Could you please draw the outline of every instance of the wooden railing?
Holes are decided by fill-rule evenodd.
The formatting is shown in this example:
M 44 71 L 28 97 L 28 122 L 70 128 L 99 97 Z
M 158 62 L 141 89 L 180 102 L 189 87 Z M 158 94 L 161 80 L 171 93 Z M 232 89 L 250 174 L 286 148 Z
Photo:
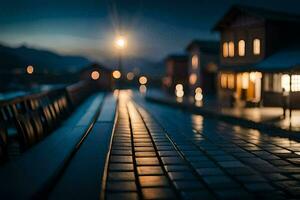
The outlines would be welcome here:
M 0 101 L 0 162 L 7 160 L 9 155 L 9 149 L 13 146 L 18 148 L 12 151 L 22 152 L 24 151 L 44 138 L 61 124 L 65 118 L 67 118 L 80 103 L 93 92 L 95 88 L 87 82 L 80 82 L 73 85 L 63 88 L 56 89 L 48 91 L 16 98 L 4 101 Z

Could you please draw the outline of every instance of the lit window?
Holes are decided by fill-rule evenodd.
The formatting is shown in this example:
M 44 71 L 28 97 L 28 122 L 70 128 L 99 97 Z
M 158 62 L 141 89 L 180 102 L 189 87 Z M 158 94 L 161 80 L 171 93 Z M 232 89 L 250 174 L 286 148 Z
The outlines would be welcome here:
M 193 69 L 197 69 L 199 64 L 199 60 L 197 55 L 193 55 L 192 58 L 192 67 Z
M 257 38 L 253 40 L 253 54 L 255 55 L 259 55 L 260 53 L 261 46 L 260 39 L 257 39 Z
M 235 53 L 233 52 L 235 51 L 234 48 L 234 43 L 232 40 L 230 43 L 229 41 L 228 49 L 228 53 L 229 57 L 234 57 Z
M 285 74 L 281 76 L 281 85 L 282 89 L 286 91 L 290 91 L 290 76 L 287 74 Z
M 248 72 L 244 72 L 242 75 L 242 89 L 248 89 L 249 85 L 249 73 Z
M 244 40 L 240 40 L 238 43 L 238 52 L 239 56 L 245 56 L 245 41 Z
M 235 79 L 234 74 L 228 74 L 227 83 L 229 89 L 234 89 Z
M 223 55 L 224 57 L 228 57 L 228 44 L 229 43 L 225 42 L 223 44 Z
M 291 85 L 292 89 L 293 92 L 298 91 L 300 91 L 300 75 L 292 75 L 292 81 Z
M 227 88 L 227 74 L 221 74 L 221 88 Z
M 192 73 L 189 77 L 189 83 L 192 85 L 196 84 L 197 80 L 197 75 L 194 73 Z

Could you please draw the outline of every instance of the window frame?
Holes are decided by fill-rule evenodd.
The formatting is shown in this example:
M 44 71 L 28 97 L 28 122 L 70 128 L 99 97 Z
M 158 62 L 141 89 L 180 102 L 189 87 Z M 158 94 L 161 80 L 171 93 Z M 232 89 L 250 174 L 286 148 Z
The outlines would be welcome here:
M 246 54 L 246 43 L 244 39 L 242 39 L 238 41 L 238 54 L 240 57 L 244 57 Z
M 224 58 L 228 58 L 229 56 L 229 46 L 228 42 L 223 42 L 222 49 L 222 54 Z
M 253 42 L 252 46 L 253 44 L 253 55 L 257 56 L 261 54 L 261 39 L 259 38 L 254 38 L 252 44 Z
M 229 41 L 228 44 L 228 56 L 232 58 L 235 56 L 235 46 L 234 41 Z

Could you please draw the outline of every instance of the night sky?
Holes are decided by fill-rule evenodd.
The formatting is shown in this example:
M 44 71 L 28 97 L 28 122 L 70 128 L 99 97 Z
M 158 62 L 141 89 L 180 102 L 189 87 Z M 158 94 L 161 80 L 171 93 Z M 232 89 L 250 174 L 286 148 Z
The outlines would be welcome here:
M 83 55 L 92 59 L 105 60 L 113 57 L 113 40 L 117 34 L 119 22 L 121 18 L 122 31 L 128 38 L 128 48 L 125 56 L 132 57 L 145 58 L 150 60 L 157 61 L 161 59 L 169 53 L 178 52 L 182 52 L 187 43 L 195 38 L 201 38 L 218 39 L 218 34 L 211 32 L 211 28 L 216 22 L 232 4 L 239 3 L 270 8 L 277 10 L 282 10 L 300 14 L 300 0 L 294 0 L 185 0 L 121 0 L 117 1 L 107 0 L 0 0 L 0 42 L 6 44 L 13 46 L 17 46 L 24 44 L 33 47 L 49 49 L 65 54 L 70 54 Z

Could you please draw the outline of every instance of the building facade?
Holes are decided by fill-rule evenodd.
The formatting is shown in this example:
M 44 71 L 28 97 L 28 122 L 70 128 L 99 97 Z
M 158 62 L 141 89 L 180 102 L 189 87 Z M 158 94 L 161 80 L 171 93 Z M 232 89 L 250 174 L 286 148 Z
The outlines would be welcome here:
M 288 91 L 290 107 L 299 107 L 300 103 L 298 98 L 300 90 L 300 71 L 298 70 L 300 62 L 300 17 L 295 15 L 271 11 L 265 9 L 242 6 L 233 6 L 216 25 L 213 29 L 220 32 L 221 37 L 220 44 L 220 61 L 221 65 L 218 76 L 219 84 L 219 96 L 223 102 L 231 103 L 233 100 L 236 105 L 247 106 L 282 106 L 284 103 L 282 96 Z
M 186 48 L 188 55 L 188 74 L 189 80 L 188 82 L 190 94 L 193 95 L 195 92 L 196 88 L 201 88 L 203 94 L 207 94 L 212 95 L 216 94 L 217 86 L 216 81 L 217 83 L 217 71 L 219 63 L 219 42 L 217 41 L 197 40 L 193 40 Z
M 80 80 L 90 81 L 91 82 L 96 85 L 96 87 L 102 90 L 112 90 L 112 89 L 114 85 L 114 81 L 112 75 L 112 70 L 97 63 L 94 63 L 82 69 L 79 73 Z
M 166 71 L 165 76 L 163 79 L 163 86 L 165 90 L 172 94 L 175 94 L 176 85 L 181 85 L 182 89 L 183 89 L 184 93 L 188 93 L 188 88 L 189 90 L 188 83 L 188 56 L 184 55 L 170 55 L 165 59 Z

